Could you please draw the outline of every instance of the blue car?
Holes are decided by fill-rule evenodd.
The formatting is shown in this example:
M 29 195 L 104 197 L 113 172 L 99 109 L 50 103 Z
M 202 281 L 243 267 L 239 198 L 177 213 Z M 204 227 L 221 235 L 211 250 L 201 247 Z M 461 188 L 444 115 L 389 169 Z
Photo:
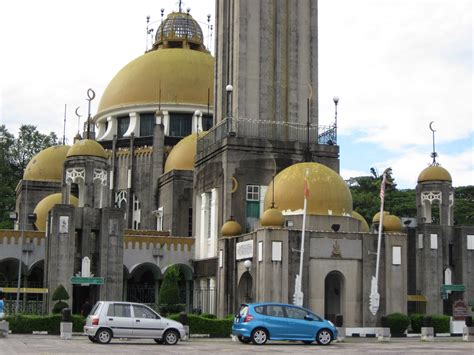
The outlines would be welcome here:
M 237 337 L 242 343 L 248 343 L 252 342 L 257 345 L 263 345 L 269 340 L 289 340 L 302 341 L 306 344 L 310 344 L 315 341 L 321 345 L 328 345 L 333 340 L 337 338 L 337 330 L 333 323 L 320 317 L 308 310 L 291 304 L 273 303 L 256 303 L 252 304 L 242 304 L 239 311 L 235 316 L 232 328 L 232 335 Z

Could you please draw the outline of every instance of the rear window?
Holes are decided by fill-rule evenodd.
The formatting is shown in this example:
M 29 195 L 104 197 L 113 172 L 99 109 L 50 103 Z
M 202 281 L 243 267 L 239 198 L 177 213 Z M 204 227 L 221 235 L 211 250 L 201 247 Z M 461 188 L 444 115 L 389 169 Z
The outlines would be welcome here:
M 256 313 L 263 314 L 264 314 L 264 306 L 258 306 L 254 308 Z
M 102 304 L 101 302 L 97 302 L 93 307 L 90 313 L 88 314 L 91 315 L 97 315 L 99 313 L 99 309 Z
M 109 306 L 107 316 L 124 317 L 131 317 L 130 306 L 129 304 L 109 304 Z

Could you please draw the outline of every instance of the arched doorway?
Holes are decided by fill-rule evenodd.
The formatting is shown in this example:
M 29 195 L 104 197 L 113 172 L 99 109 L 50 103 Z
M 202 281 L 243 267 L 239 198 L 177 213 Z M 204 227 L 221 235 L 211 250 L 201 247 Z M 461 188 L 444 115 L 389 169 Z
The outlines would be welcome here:
M 253 294 L 253 279 L 250 273 L 250 272 L 247 271 L 242 274 L 238 286 L 238 304 L 245 303 L 249 303 L 253 302 L 254 299 Z
M 167 276 L 167 274 L 170 270 L 174 270 L 176 273 L 176 279 L 179 295 L 178 304 L 183 305 L 186 312 L 190 312 L 192 309 L 192 297 L 193 273 L 192 268 L 185 264 L 174 264 L 167 266 L 163 273 L 164 280 Z M 159 300 L 160 306 L 163 301 Z
M 159 280 L 162 279 L 162 274 L 157 265 L 150 263 L 144 263 L 131 268 L 130 273 L 130 277 L 127 282 L 127 295 L 126 300 L 133 302 L 143 303 L 151 305 L 155 305 L 157 300 L 157 295 Z
M 338 271 L 332 271 L 326 276 L 325 281 L 325 303 L 324 301 L 325 309 L 325 318 L 335 323 L 336 315 L 344 313 L 344 278 L 343 274 Z

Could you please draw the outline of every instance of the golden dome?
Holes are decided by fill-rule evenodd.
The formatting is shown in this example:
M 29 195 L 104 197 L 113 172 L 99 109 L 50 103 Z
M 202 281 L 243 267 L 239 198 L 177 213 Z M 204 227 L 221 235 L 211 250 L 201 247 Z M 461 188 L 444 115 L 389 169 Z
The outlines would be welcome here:
M 403 228 L 402 223 L 400 218 L 394 215 L 388 215 L 384 216 L 383 225 L 384 226 L 383 231 L 386 232 L 402 232 Z
M 174 146 L 170 152 L 165 163 L 164 174 L 172 170 L 193 170 L 195 161 L 197 140 L 198 136 L 203 136 L 208 132 L 206 131 L 198 133 L 194 133 L 185 137 Z
M 164 104 L 171 103 L 208 105 L 208 89 L 210 89 L 210 97 L 212 101 L 213 93 L 214 58 L 208 53 L 194 50 L 179 48 L 170 48 L 151 51 L 135 59 L 118 72 L 106 88 L 100 101 L 98 109 L 99 113 L 105 110 L 115 108 L 141 104 L 160 103 Z
M 271 226 L 282 227 L 284 224 L 284 217 L 281 211 L 275 208 L 268 208 L 264 213 L 261 219 L 260 220 L 261 225 L 266 227 Z
M 70 148 L 68 145 L 59 145 L 44 149 L 33 157 L 28 164 L 23 175 L 23 180 L 34 181 L 52 181 L 61 182 L 62 180 L 63 167 L 67 153 Z
M 34 212 L 37 216 L 37 219 L 35 223 L 36 228 L 40 231 L 46 231 L 46 223 L 48 216 L 48 214 L 52 207 L 57 204 L 61 204 L 62 197 L 62 193 L 56 193 L 47 196 L 40 201 L 35 207 Z M 70 198 L 70 203 L 76 207 L 78 206 L 78 199 L 71 195 Z
M 233 219 L 228 219 L 224 224 L 221 229 L 221 234 L 223 237 L 226 236 L 233 236 L 240 235 L 242 232 L 242 228 L 238 222 L 237 222 Z
M 274 180 L 268 188 L 265 197 L 264 209 L 268 209 L 271 205 L 272 201 L 272 184 L 275 183 L 275 203 L 284 214 L 291 213 L 303 213 L 304 197 L 304 186 L 305 172 L 308 168 L 308 177 L 309 197 L 307 203 L 307 213 L 313 215 L 320 215 L 351 216 L 352 210 L 352 196 L 348 187 L 342 178 L 335 172 L 331 169 L 319 163 L 297 163 L 283 170 L 275 176 Z
M 380 212 L 377 212 L 374 216 L 372 220 L 372 223 L 379 223 L 380 219 Z M 385 217 L 385 216 L 389 215 L 389 212 L 385 211 L 383 212 L 384 214 L 384 219 Z
M 82 139 L 84 140 L 77 141 L 70 149 L 67 154 L 67 157 L 78 156 L 92 156 L 104 158 L 107 158 L 107 155 L 103 147 L 97 142 L 93 140 L 87 139 Z
M 366 232 L 367 234 L 370 230 L 368 223 L 362 215 L 355 211 L 352 212 L 352 217 L 355 219 L 359 220 L 361 223 L 361 232 Z
M 433 181 L 447 181 L 452 182 L 452 179 L 450 174 L 447 170 L 440 166 L 436 165 L 431 165 L 423 170 L 418 177 L 418 182 Z

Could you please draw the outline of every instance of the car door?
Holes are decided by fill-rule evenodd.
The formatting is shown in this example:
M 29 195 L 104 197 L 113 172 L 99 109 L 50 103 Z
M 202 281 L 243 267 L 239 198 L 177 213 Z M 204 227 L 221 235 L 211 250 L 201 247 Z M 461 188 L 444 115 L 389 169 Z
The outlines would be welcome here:
M 110 303 L 108 307 L 107 315 L 106 320 L 106 324 L 113 332 L 113 337 L 132 337 L 133 319 L 131 315 L 131 308 L 130 304 L 124 303 Z
M 281 305 L 267 305 L 266 308 L 264 320 L 265 327 L 269 330 L 270 334 L 270 339 L 275 339 L 277 338 L 282 339 L 286 339 L 288 335 L 288 322 L 285 316 L 284 311 L 284 307 Z
M 133 321 L 134 325 L 133 334 L 134 337 L 147 338 L 152 338 L 154 339 L 162 337 L 164 329 L 164 324 L 162 320 L 159 315 L 158 315 L 148 307 L 141 305 L 134 305 L 132 306 L 133 310 Z
M 313 340 L 315 339 L 318 327 L 318 323 L 314 316 L 306 310 L 302 308 L 294 306 L 285 306 L 288 322 L 288 329 L 290 338 L 296 340 L 312 339 Z

